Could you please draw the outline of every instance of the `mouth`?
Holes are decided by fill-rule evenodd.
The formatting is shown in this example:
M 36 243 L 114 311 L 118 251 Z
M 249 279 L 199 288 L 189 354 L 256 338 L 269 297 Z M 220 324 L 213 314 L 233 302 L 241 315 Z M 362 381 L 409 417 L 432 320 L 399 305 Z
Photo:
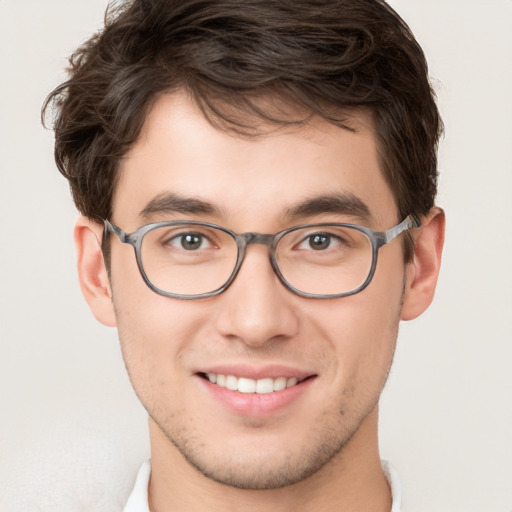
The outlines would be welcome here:
M 265 378 L 255 379 L 230 375 L 211 373 L 199 373 L 200 377 L 219 387 L 238 392 L 248 394 L 268 394 L 281 391 L 294 387 L 303 382 L 315 376 L 309 376 L 304 378 L 290 377 L 285 376 L 274 378 L 269 377 Z

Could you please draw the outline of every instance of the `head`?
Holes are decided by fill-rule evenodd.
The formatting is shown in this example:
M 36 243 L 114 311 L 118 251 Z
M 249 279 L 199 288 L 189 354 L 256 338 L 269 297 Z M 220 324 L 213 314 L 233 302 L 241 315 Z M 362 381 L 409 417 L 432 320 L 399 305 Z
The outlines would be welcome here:
M 175 446 L 180 455 L 211 479 L 241 487 L 264 488 L 291 484 L 318 472 L 359 434 L 375 430 L 376 405 L 392 360 L 399 319 L 417 317 L 429 304 L 433 294 L 442 243 L 442 214 L 433 210 L 437 179 L 436 149 L 442 126 L 429 82 L 424 55 L 404 21 L 381 0 L 278 0 L 160 1 L 132 1 L 109 9 L 103 30 L 78 49 L 71 59 L 69 80 L 56 89 L 46 101 L 55 108 L 56 160 L 60 171 L 68 178 L 76 205 L 83 215 L 76 232 L 82 288 L 98 320 L 118 327 L 125 360 L 134 388 L 151 416 L 153 442 Z M 153 207 L 164 194 L 187 198 L 186 218 L 223 225 L 236 232 L 274 233 L 300 223 L 348 221 L 383 232 L 412 213 L 424 221 L 419 231 L 383 248 L 372 284 L 358 295 L 325 301 L 298 296 L 283 286 L 270 267 L 266 247 L 251 247 L 237 278 L 224 294 L 194 301 L 164 297 L 149 289 L 138 274 L 132 249 L 110 239 L 110 274 L 106 272 L 101 249 L 104 218 L 131 233 L 146 221 L 169 220 Z M 285 398 L 276 398 L 276 392 L 241 402 L 205 379 L 207 374 L 264 379 L 299 378 L 300 384 L 284 391 Z M 336 212 L 325 198 L 354 196 L 368 208 L 368 216 Z M 206 429 L 203 415 L 213 419 Z

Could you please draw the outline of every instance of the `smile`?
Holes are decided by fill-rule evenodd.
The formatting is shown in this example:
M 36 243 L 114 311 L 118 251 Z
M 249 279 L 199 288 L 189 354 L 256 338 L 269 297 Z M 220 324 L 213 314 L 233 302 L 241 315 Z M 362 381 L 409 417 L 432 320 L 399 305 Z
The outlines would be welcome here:
M 208 379 L 211 383 L 223 388 L 230 390 L 248 394 L 252 393 L 261 394 L 266 394 L 292 387 L 305 380 L 294 377 L 262 378 L 258 380 L 244 377 L 239 377 L 232 375 L 228 375 L 211 373 L 203 374 L 204 378 Z

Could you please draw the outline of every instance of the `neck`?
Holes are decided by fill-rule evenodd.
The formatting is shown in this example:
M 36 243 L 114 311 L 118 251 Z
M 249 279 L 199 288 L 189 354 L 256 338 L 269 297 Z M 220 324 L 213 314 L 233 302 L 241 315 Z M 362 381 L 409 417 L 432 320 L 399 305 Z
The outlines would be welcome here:
M 150 420 L 150 428 L 152 459 L 152 471 L 149 489 L 150 511 L 155 512 L 237 511 L 252 512 L 304 512 L 314 510 L 320 512 L 348 511 L 369 512 L 388 512 L 391 508 L 391 497 L 390 490 L 382 470 L 378 452 L 377 429 L 378 412 L 376 407 L 365 419 L 356 433 L 338 454 L 313 475 L 292 485 L 276 489 L 256 490 L 238 489 L 211 480 L 192 467 L 175 447 L 164 435 L 154 422 Z

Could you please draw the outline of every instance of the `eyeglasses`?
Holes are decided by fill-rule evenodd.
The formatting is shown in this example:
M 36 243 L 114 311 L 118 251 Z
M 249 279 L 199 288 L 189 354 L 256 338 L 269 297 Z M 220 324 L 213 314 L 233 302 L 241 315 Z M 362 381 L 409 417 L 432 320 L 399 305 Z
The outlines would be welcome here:
M 358 293 L 368 286 L 374 276 L 379 249 L 407 230 L 422 225 L 415 215 L 409 215 L 400 223 L 384 232 L 357 225 L 336 223 L 323 223 L 295 226 L 273 235 L 256 233 L 237 234 L 223 227 L 214 224 L 194 221 L 170 221 L 147 224 L 129 234 L 105 219 L 104 244 L 109 234 L 115 234 L 122 242 L 134 246 L 138 267 L 145 282 L 155 292 L 167 297 L 183 299 L 197 299 L 215 296 L 226 290 L 234 280 L 243 262 L 247 246 L 251 244 L 265 244 L 270 250 L 270 262 L 274 271 L 284 285 L 293 292 L 303 297 L 314 298 L 338 298 Z

